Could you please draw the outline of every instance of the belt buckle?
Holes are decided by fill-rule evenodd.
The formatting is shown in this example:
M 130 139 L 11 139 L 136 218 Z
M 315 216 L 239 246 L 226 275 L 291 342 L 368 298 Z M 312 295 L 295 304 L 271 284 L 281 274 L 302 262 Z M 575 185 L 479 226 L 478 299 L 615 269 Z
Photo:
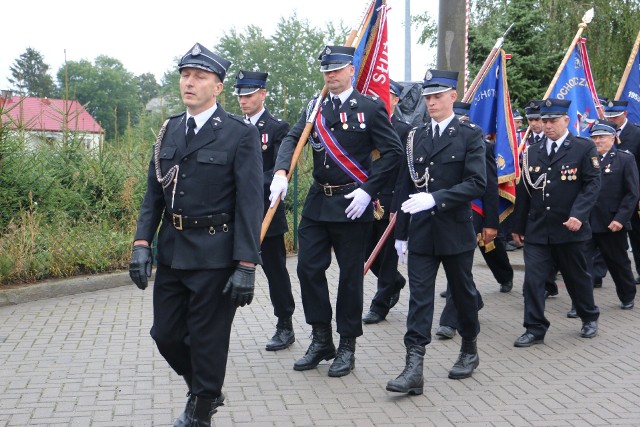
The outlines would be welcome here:
M 178 230 L 182 231 L 183 230 L 183 226 L 182 217 L 181 215 L 172 214 L 172 223 L 174 227 Z
M 325 196 L 329 196 L 329 197 L 333 196 L 332 188 L 333 187 L 328 185 L 324 185 L 322 186 L 323 190 Z

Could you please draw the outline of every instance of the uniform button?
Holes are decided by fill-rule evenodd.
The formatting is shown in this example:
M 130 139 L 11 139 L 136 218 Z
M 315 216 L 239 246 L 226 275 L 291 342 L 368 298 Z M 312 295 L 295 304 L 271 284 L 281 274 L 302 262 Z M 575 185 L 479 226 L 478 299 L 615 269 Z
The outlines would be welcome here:
M 551 168 L 550 166 L 548 169 L 549 171 L 553 169 Z
M 214 160 L 213 157 L 210 157 L 209 160 L 212 161 Z
M 184 178 L 182 179 L 186 178 L 186 174 L 182 173 L 184 174 L 181 174 L 181 178 Z
M 325 165 L 325 168 L 328 169 L 331 167 L 329 165 Z
M 431 215 L 435 215 L 435 211 L 431 211 Z
M 549 211 L 550 209 L 550 207 L 546 207 L 546 210 Z
M 182 191 L 180 191 L 179 194 L 182 198 L 184 196 L 184 192 Z
M 550 183 L 551 181 L 552 180 L 547 180 L 547 183 Z
M 331 128 L 332 133 L 334 130 L 334 128 Z
M 178 210 L 179 213 L 182 213 L 183 211 L 182 207 L 181 209 L 180 207 Z
M 545 197 L 549 197 L 550 195 L 551 194 L 547 193 L 546 192 Z
M 434 180 L 434 178 L 432 178 L 431 177 L 430 182 L 433 182 Z
M 444 208 L 446 204 L 444 203 L 442 203 L 441 206 L 442 207 Z
M 434 165 L 434 162 L 430 162 L 430 165 Z

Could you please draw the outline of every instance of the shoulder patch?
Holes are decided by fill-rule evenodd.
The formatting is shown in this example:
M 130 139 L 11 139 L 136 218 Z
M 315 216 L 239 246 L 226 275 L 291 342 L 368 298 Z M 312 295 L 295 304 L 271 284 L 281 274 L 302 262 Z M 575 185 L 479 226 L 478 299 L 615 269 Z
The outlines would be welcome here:
M 600 167 L 600 166 L 597 155 L 593 157 L 591 157 L 592 164 L 595 169 L 599 169 Z

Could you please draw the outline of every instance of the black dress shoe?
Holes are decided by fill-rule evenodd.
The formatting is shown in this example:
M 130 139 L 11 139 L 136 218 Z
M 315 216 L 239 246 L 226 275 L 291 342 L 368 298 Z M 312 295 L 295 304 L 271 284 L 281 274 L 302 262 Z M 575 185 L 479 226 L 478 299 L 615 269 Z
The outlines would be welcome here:
M 447 290 L 443 291 L 440 293 L 440 297 L 446 298 L 446 291 Z
M 595 277 L 593 281 L 593 287 L 596 288 L 602 288 L 603 280 L 603 278 L 601 277 Z
M 500 285 L 500 292 L 503 293 L 507 293 L 511 291 L 513 287 L 513 283 L 511 280 Z
M 535 337 L 532 333 L 526 332 L 514 341 L 514 347 L 529 347 L 536 344 L 542 344 L 544 341 L 544 339 Z
M 621 303 L 621 309 L 626 310 L 632 309 L 634 306 L 634 300 L 630 300 L 632 301 L 625 303 Z
M 554 297 L 558 295 L 558 291 L 553 292 L 551 291 L 545 290 L 544 297 L 546 299 L 548 299 L 550 297 Z
M 579 317 L 575 309 L 575 308 L 572 307 L 567 313 L 567 317 L 570 318 L 577 318 Z
M 384 320 L 386 318 L 373 311 L 369 311 L 362 319 L 363 323 L 368 324 L 376 324 Z
M 449 326 L 442 325 L 437 329 L 436 334 L 441 339 L 449 339 L 453 338 L 456 334 L 456 330 L 453 328 Z
M 583 324 L 580 333 L 581 337 L 586 338 L 591 338 L 597 335 L 598 328 L 597 321 L 590 321 L 586 322 L 583 322 Z

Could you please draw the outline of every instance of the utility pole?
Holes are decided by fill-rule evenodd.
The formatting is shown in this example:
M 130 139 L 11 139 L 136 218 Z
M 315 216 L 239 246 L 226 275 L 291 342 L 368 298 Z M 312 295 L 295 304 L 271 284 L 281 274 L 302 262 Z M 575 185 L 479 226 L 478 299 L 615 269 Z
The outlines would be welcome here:
M 437 60 L 437 69 L 444 70 L 459 71 L 458 84 L 458 98 L 462 99 L 464 87 L 465 53 L 465 30 L 466 0 L 439 0 Z
M 411 60 L 411 23 L 410 4 L 410 0 L 405 0 L 405 62 L 404 66 L 405 70 L 404 75 L 404 81 L 411 81 L 411 67 L 412 69 Z

